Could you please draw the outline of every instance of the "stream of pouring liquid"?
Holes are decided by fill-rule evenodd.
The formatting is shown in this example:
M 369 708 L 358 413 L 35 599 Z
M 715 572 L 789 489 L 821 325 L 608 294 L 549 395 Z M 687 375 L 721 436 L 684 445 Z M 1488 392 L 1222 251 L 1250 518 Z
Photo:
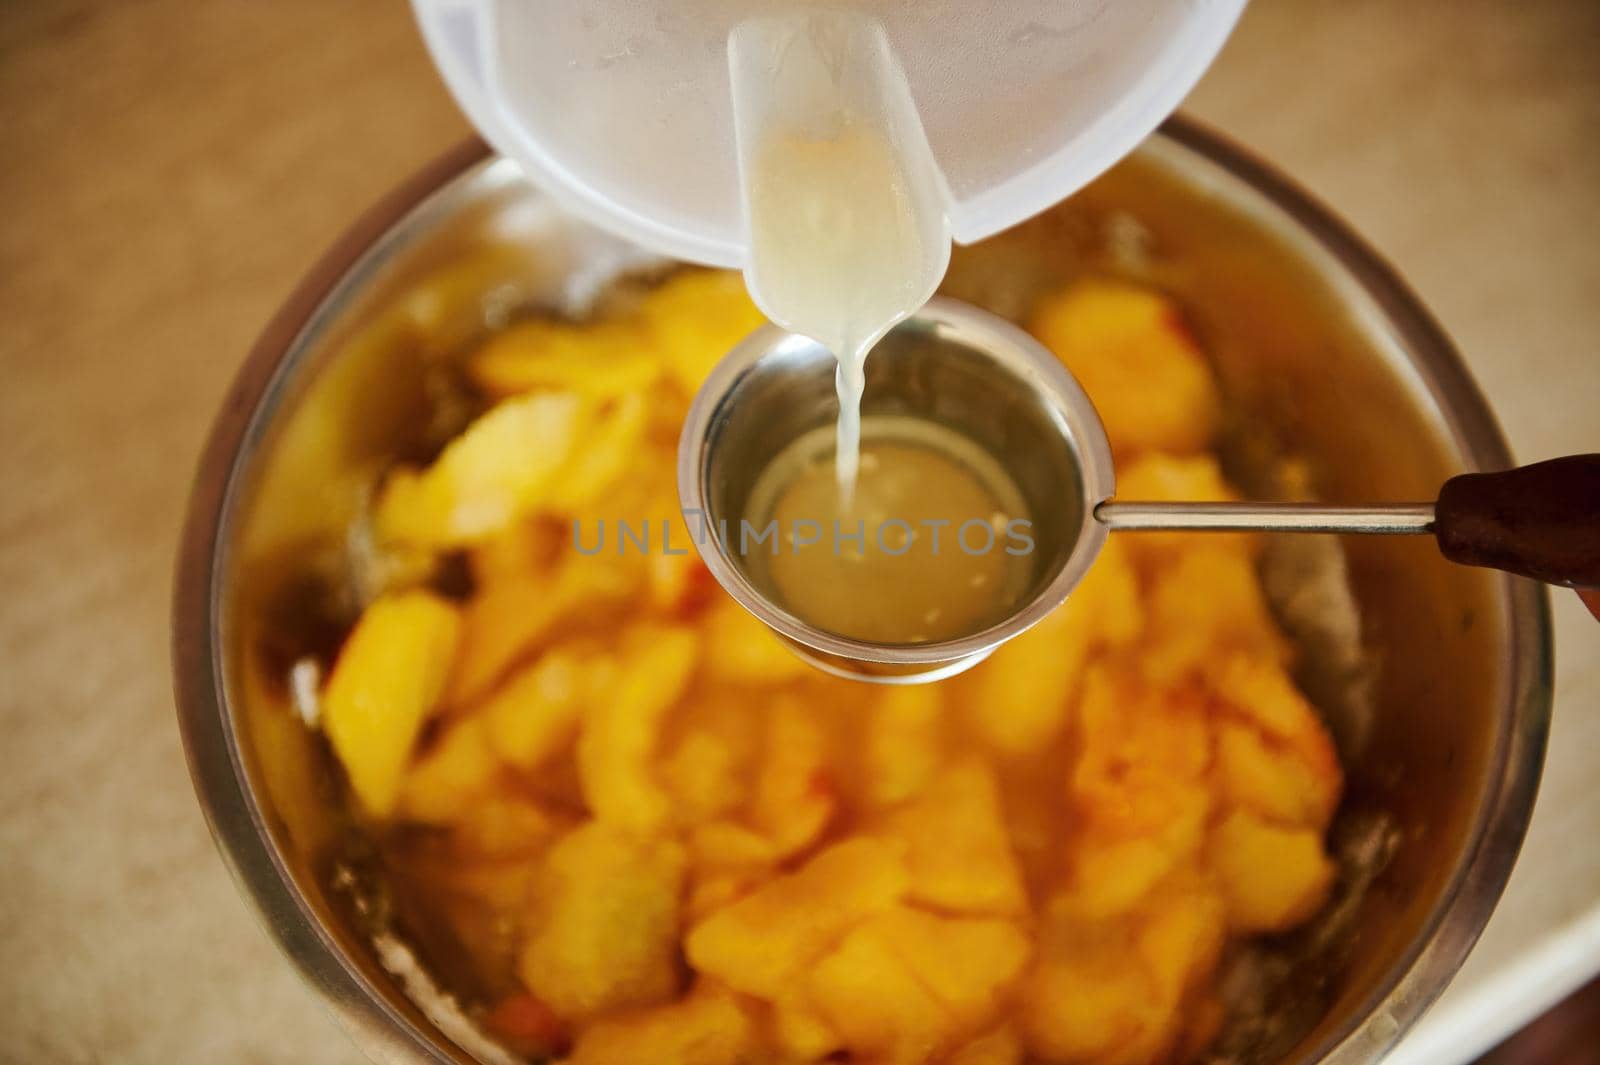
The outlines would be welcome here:
M 823 343 L 839 361 L 836 383 L 839 402 L 835 462 L 842 511 L 848 511 L 854 494 L 860 451 L 860 411 L 867 354 L 892 326 L 918 309 L 924 298 L 928 255 L 907 184 L 887 137 L 877 126 L 842 109 L 804 131 L 787 130 L 768 134 L 753 154 L 747 180 L 751 252 L 766 306 L 779 325 Z

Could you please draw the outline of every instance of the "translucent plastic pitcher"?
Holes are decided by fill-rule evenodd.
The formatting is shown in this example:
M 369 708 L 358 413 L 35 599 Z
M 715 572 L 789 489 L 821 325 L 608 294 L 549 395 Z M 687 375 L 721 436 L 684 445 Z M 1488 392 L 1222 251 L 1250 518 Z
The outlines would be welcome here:
M 747 265 L 748 243 L 742 204 L 733 92 L 749 94 L 761 78 L 730 74 L 730 36 L 751 21 L 830 7 L 784 0 L 413 0 L 425 38 L 451 90 L 483 135 L 570 209 L 598 225 L 666 255 L 721 266 Z M 888 98 L 909 100 L 918 125 L 906 165 L 924 170 L 916 182 L 942 199 L 945 228 L 957 242 L 974 242 L 1033 215 L 1080 188 L 1127 153 L 1176 107 L 1217 53 L 1246 0 L 878 0 L 848 5 L 847 10 L 870 20 L 882 40 Z

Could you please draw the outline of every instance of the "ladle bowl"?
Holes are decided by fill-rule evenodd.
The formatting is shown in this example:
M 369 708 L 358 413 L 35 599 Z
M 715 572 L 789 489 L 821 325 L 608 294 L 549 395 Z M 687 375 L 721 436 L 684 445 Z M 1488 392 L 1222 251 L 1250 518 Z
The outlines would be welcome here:
M 1103 424 L 1083 390 L 1057 359 L 1021 330 L 995 315 L 950 299 L 937 298 L 890 332 L 869 357 L 862 416 L 892 415 L 927 420 L 954 431 L 990 456 L 1010 475 L 1028 507 L 1035 547 L 1027 557 L 1028 577 L 1016 610 L 1000 623 L 953 639 L 921 643 L 872 643 L 832 633 L 794 615 L 763 592 L 748 570 L 750 545 L 742 530 L 752 489 L 768 465 L 799 435 L 828 424 L 837 416 L 834 355 L 814 341 L 768 326 L 752 334 L 720 363 L 698 392 L 681 432 L 678 467 L 680 498 L 695 544 L 713 575 L 736 600 L 780 635 L 802 657 L 830 673 L 885 683 L 925 682 L 948 677 L 981 661 L 997 646 L 1035 624 L 1063 601 L 1088 569 L 1106 535 L 1093 509 L 1113 494 L 1111 454 Z

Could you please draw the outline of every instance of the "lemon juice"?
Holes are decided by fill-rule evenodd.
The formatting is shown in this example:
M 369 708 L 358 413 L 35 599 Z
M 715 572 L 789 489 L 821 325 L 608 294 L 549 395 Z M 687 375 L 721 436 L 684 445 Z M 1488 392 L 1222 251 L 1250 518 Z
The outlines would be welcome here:
M 938 174 L 907 87 L 878 24 L 853 12 L 821 10 L 755 20 L 736 29 L 730 47 L 749 256 L 745 273 L 753 296 L 773 322 L 824 344 L 838 358 L 835 469 L 839 492 L 848 501 L 858 475 L 860 412 L 868 352 L 891 327 L 917 310 L 932 295 L 948 264 L 949 238 Z
M 758 543 L 744 542 L 746 571 L 776 603 L 812 625 L 849 638 L 889 644 L 922 644 L 972 634 L 1010 614 L 1027 585 L 1033 560 L 1031 530 L 1023 497 L 1004 470 L 985 452 L 955 432 L 919 419 L 879 415 L 864 419 L 855 492 L 847 497 L 839 492 L 833 469 L 833 435 L 826 426 L 800 437 L 771 462 L 752 488 L 745 525 L 770 533 Z
M 920 279 L 926 253 L 904 180 L 884 138 L 847 113 L 834 116 L 834 127 L 817 136 L 794 134 L 774 136 L 758 149 L 749 188 L 752 255 L 767 304 L 782 315 L 778 324 L 821 342 L 839 359 L 836 470 L 839 489 L 847 500 L 857 479 L 860 432 L 860 405 L 865 384 L 865 361 L 872 346 L 894 325 L 926 302 Z
M 759 528 L 772 524 L 776 537 L 746 554 L 746 571 L 784 608 L 808 623 L 849 638 L 907 644 L 943 641 L 978 631 L 1008 615 L 1032 572 L 1027 516 L 1016 487 L 993 459 L 962 436 L 934 424 L 896 416 L 861 417 L 869 353 L 888 330 L 923 306 L 942 280 L 950 249 L 944 190 L 907 86 L 879 25 L 855 12 L 817 10 L 747 22 L 731 38 L 730 57 L 749 253 L 745 273 L 753 297 L 773 322 L 823 344 L 837 359 L 838 420 L 797 439 L 764 469 L 742 517 Z

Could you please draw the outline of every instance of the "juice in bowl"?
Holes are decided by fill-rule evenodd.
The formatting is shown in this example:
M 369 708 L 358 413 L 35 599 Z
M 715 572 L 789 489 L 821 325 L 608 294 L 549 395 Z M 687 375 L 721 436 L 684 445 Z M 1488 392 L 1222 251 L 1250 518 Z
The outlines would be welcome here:
M 217 545 L 187 562 L 190 586 L 218 586 L 216 652 L 229 688 L 197 696 L 209 668 L 190 669 L 185 724 L 200 784 L 241 867 L 286 870 L 249 884 L 285 928 L 327 926 L 337 938 L 296 948 L 367 1039 L 413 1055 L 628 1060 L 720 1053 L 742 1060 L 904 1056 L 913 1060 L 1097 1060 L 1094 1055 L 1240 1051 L 1273 1061 L 1366 1029 L 1369 992 L 1444 972 L 1403 961 L 1413 943 L 1482 919 L 1484 902 L 1449 890 L 1462 869 L 1495 870 L 1496 855 L 1464 849 L 1479 824 L 1514 824 L 1529 781 L 1526 748 L 1496 739 L 1539 720 L 1538 671 L 1517 656 L 1539 642 L 1515 590 L 1395 544 L 1349 546 L 1348 573 L 1366 636 L 1354 638 L 1349 601 L 1299 612 L 1259 577 L 1298 563 L 1246 538 L 1116 540 L 1064 609 L 963 677 L 923 688 L 881 689 L 824 677 L 802 664 L 706 579 L 674 501 L 670 454 L 688 397 L 713 362 L 759 320 L 735 275 L 652 266 L 558 214 L 492 166 L 457 181 L 424 227 L 413 215 L 398 263 L 344 302 L 340 328 L 300 336 L 286 364 L 302 383 L 244 406 L 263 428 L 252 448 L 219 447 L 240 480 L 226 502 L 197 503 L 197 527 Z M 1187 184 L 1188 167 L 1214 180 L 1208 142 L 1164 139 L 1080 200 L 999 241 L 958 252 L 945 290 L 1021 322 L 1063 357 L 1100 402 L 1127 482 L 1190 497 L 1277 480 L 1339 492 L 1341 471 L 1430 482 L 1488 445 L 1436 440 L 1426 405 L 1394 385 L 1396 353 L 1368 335 L 1362 315 L 1320 317 L 1324 262 L 1296 265 L 1255 213 L 1230 216 Z M 1252 320 L 1206 257 L 1225 246 L 1234 271 L 1277 290 L 1388 399 L 1379 410 L 1274 408 L 1241 371 L 1270 359 L 1284 381 L 1314 369 Z M 1409 432 L 1418 469 L 1386 473 L 1354 445 L 1380 417 L 1386 433 Z M 1170 386 L 1119 416 L 1114 350 Z M 1172 255 L 1127 256 L 1130 218 Z M 1397 642 L 1416 631 L 1449 634 L 1425 645 Z M 265 828 L 226 816 L 242 802 Z M 1450 718 L 1424 742 L 1410 728 Z

